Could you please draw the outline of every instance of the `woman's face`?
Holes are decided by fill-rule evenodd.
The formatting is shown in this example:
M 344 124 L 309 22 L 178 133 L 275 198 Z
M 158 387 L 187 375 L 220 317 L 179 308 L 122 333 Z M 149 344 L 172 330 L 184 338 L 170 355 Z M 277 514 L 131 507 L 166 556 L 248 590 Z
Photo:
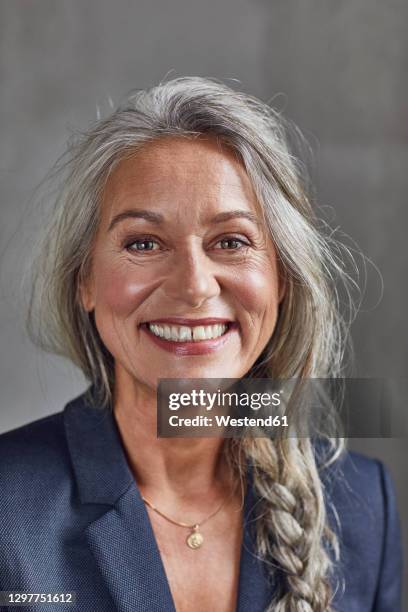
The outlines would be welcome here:
M 246 374 L 268 342 L 276 324 L 280 294 L 276 253 L 273 244 L 264 234 L 253 189 L 242 165 L 229 150 L 221 147 L 215 140 L 169 138 L 149 144 L 118 164 L 107 180 L 102 199 L 101 218 L 93 249 L 90 275 L 82 290 L 82 301 L 87 311 L 94 309 L 96 325 L 103 342 L 114 358 L 117 380 L 131 384 L 139 383 L 155 390 L 159 378 L 240 378 Z

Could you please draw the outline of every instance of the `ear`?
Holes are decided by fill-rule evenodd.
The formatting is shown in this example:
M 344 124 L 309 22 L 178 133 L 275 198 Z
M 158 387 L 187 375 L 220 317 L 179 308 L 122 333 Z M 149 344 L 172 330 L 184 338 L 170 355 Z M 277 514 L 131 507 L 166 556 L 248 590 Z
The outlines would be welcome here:
M 80 279 L 78 285 L 78 290 L 77 294 L 79 303 L 87 312 L 91 312 L 95 307 L 95 292 L 93 279 L 91 274 L 84 278 L 80 273 Z

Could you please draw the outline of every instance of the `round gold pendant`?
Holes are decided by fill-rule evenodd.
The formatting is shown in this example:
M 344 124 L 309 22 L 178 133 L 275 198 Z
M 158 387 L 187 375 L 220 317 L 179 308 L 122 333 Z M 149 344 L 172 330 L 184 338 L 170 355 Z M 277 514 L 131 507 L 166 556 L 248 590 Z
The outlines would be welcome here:
M 200 547 L 203 543 L 204 539 L 202 535 L 198 531 L 198 525 L 193 528 L 193 532 L 190 534 L 186 540 L 187 545 L 192 549 L 196 549 Z

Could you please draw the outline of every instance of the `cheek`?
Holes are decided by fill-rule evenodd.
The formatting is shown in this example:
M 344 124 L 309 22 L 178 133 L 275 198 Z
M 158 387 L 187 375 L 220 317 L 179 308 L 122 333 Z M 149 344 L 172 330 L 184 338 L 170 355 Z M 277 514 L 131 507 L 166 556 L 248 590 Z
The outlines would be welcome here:
M 265 262 L 263 266 L 257 266 L 242 270 L 236 285 L 236 290 L 238 293 L 240 302 L 248 312 L 257 315 L 269 314 L 274 317 L 277 311 L 279 300 L 279 291 L 278 278 L 276 266 L 271 266 L 270 262 Z
M 107 311 L 116 316 L 125 318 L 134 312 L 135 309 L 146 299 L 153 289 L 151 280 L 146 278 L 142 271 L 132 269 L 128 270 L 123 266 L 119 266 L 110 270 L 106 268 L 97 275 L 96 284 L 96 309 Z

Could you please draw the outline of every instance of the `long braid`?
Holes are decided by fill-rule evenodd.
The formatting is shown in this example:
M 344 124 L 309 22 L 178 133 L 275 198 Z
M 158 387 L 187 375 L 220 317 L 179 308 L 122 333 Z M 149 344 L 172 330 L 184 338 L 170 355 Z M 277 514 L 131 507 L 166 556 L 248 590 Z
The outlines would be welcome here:
M 333 563 L 326 549 L 327 544 L 331 546 L 336 560 L 338 555 L 337 537 L 327 524 L 327 516 L 322 487 L 310 439 L 285 438 L 276 442 L 268 438 L 246 438 L 239 441 L 240 465 L 242 470 L 242 455 L 252 467 L 254 492 L 257 498 L 255 527 L 256 531 L 256 549 L 259 556 L 267 565 L 271 576 L 279 576 L 276 582 L 278 586 L 274 599 L 265 612 L 331 612 L 332 589 L 330 574 Z

